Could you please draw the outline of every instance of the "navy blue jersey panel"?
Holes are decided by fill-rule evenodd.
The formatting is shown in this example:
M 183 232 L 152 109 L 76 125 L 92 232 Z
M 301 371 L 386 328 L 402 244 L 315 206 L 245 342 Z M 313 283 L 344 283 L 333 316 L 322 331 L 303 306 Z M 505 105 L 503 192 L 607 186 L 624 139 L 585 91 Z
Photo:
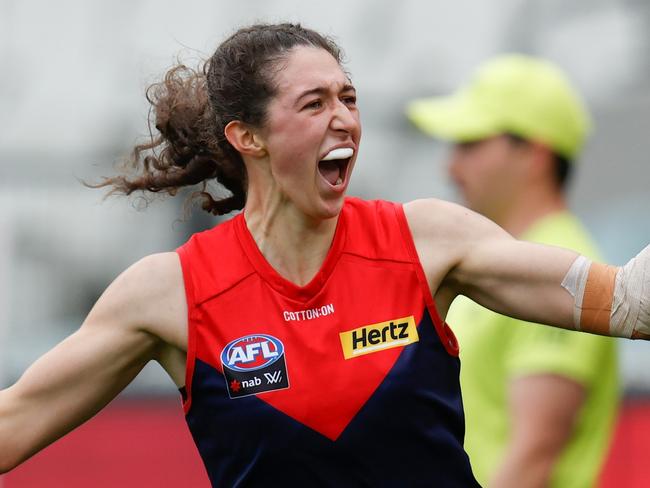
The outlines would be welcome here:
M 272 486 L 269 482 L 279 470 L 286 473 L 282 480 L 274 480 L 281 486 L 371 486 L 370 482 L 356 477 L 356 471 L 351 464 L 355 460 L 341 458 L 340 450 L 335 447 L 336 443 L 298 422 L 254 396 L 233 400 L 228 397 L 223 374 L 197 359 L 195 366 L 193 382 L 193 404 L 186 418 L 193 437 L 205 464 L 209 477 L 214 487 L 245 486 Z
M 195 366 L 192 387 L 192 405 L 187 415 L 187 421 L 213 485 L 221 487 L 240 486 L 415 487 L 471 488 L 479 486 L 472 474 L 468 458 L 463 449 L 464 424 L 458 376 L 460 367 L 458 358 L 449 355 L 441 344 L 429 314 L 426 310 L 418 327 L 419 341 L 404 348 L 393 368 L 337 439 L 333 441 L 271 406 L 256 396 L 230 399 L 222 373 L 197 358 Z
M 467 455 L 462 447 L 464 435 L 464 418 L 458 377 L 460 365 L 458 358 L 448 355 L 439 340 L 428 312 L 426 311 L 418 328 L 420 340 L 415 347 L 405 347 L 396 364 L 377 390 L 339 438 L 337 442 L 349 449 L 350 455 L 356 455 L 366 466 L 364 470 L 377 473 L 376 486 L 407 486 L 474 487 L 479 486 L 473 476 Z M 355 451 L 353 446 L 364 446 L 363 451 Z

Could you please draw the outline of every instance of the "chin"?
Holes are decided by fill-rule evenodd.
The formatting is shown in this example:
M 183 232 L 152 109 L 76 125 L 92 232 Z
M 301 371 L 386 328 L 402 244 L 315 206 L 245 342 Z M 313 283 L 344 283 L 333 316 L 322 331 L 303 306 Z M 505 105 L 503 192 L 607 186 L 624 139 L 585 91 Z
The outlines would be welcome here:
M 323 218 L 327 219 L 337 217 L 341 212 L 344 203 L 344 199 L 342 198 L 337 203 L 332 202 L 324 207 Z
M 340 213 L 344 204 L 345 194 L 340 194 L 335 197 L 321 200 L 316 206 L 315 211 L 312 215 L 315 219 L 325 220 L 337 217 Z

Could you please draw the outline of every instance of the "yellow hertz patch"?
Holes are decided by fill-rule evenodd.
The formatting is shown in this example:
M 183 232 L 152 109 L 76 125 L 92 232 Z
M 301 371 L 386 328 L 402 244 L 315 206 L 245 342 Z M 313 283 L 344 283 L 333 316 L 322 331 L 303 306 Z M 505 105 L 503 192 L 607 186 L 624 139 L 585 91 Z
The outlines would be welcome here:
M 352 358 L 386 349 L 404 346 L 418 341 L 419 339 L 413 315 L 408 317 L 395 319 L 389 321 L 363 326 L 352 330 L 339 333 L 345 359 Z

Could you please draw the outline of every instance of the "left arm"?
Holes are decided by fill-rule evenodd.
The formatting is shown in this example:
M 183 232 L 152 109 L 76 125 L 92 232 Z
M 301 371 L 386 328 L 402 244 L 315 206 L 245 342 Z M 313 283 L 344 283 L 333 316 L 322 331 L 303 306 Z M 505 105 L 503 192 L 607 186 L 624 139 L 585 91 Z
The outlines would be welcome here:
M 492 232 L 481 238 L 470 236 L 466 254 L 450 272 L 445 282 L 459 293 L 496 312 L 527 321 L 569 328 L 573 323 L 573 298 L 561 285 L 563 279 L 578 254 L 572 251 L 523 241 L 518 241 L 509 236 L 502 238 L 499 232 Z
M 622 268 L 593 265 L 587 260 L 577 260 L 578 255 L 575 251 L 516 240 L 493 222 L 463 207 L 438 200 L 419 200 L 405 205 L 404 208 L 418 253 L 440 312 L 444 315 L 455 297 L 461 294 L 496 312 L 523 320 L 566 328 L 573 328 L 605 335 L 650 339 L 650 245 Z M 564 280 L 569 278 L 572 285 L 565 286 Z
M 422 264 L 439 309 L 444 314 L 455 297 L 461 294 L 496 312 L 523 320 L 564 327 L 573 323 L 573 298 L 560 284 L 578 254 L 565 249 L 516 240 L 493 222 L 470 210 L 451 203 L 434 200 L 421 200 L 406 204 L 404 208 Z

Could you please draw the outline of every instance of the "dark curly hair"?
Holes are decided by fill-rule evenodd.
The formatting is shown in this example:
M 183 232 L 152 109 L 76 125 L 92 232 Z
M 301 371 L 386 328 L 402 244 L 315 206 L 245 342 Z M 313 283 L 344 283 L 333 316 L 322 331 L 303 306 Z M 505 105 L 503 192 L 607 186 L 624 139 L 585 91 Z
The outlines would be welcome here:
M 266 121 L 268 102 L 276 93 L 273 72 L 286 57 L 291 49 L 297 46 L 313 46 L 326 50 L 341 64 L 342 52 L 332 39 L 297 24 L 257 24 L 239 29 L 219 46 L 209 60 L 196 70 L 180 64 L 171 68 L 160 82 L 149 86 L 146 96 L 151 105 L 149 120 L 158 131 L 148 142 L 136 146 L 127 162 L 130 174 L 123 174 L 105 179 L 94 187 L 112 187 L 111 193 L 122 193 L 128 195 L 138 190 L 157 193 L 162 191 L 174 196 L 181 187 L 199 185 L 200 190 L 193 196 L 202 200 L 202 208 L 214 214 L 221 215 L 244 207 L 247 193 L 247 174 L 241 155 L 225 138 L 224 130 L 229 121 L 240 120 L 254 127 L 263 127 Z M 230 192 L 229 196 L 217 199 L 207 191 L 208 181 L 215 180 Z

